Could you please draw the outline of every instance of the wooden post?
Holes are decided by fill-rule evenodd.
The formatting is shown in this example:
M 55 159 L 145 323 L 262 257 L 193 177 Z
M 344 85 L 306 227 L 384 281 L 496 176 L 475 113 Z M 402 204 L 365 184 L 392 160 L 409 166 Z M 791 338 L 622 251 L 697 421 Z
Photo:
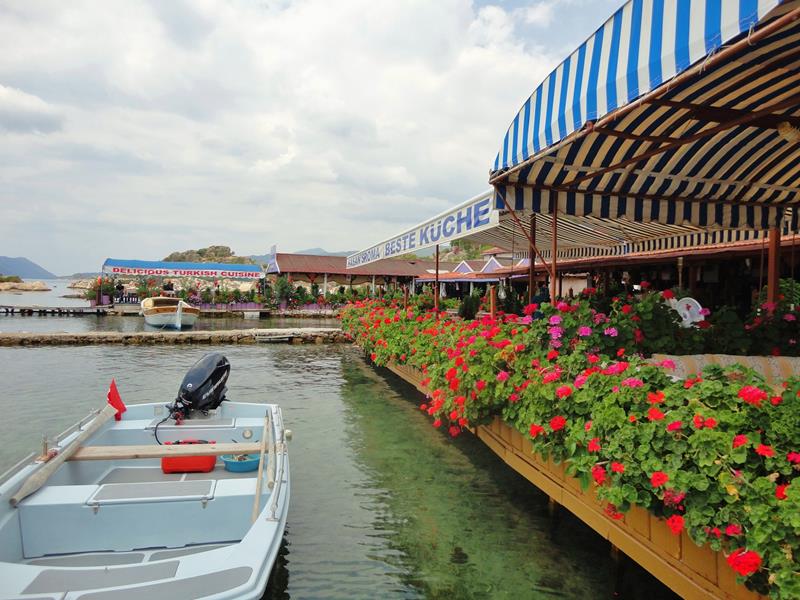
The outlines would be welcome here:
M 678 257 L 677 261 L 678 283 L 678 288 L 683 290 L 683 261 L 684 261 L 683 257 Z
M 496 315 L 496 285 L 489 285 L 490 307 L 490 314 L 493 319 Z
M 408 285 L 404 286 L 404 309 L 408 309 L 409 292 Z
M 551 303 L 554 304 L 556 300 L 557 284 L 557 231 L 558 209 L 557 204 L 554 208 L 552 216 L 552 244 L 551 267 Z
M 439 312 L 439 260 L 440 256 L 439 251 L 439 246 L 438 243 L 435 247 L 435 274 L 434 297 L 434 308 L 437 313 Z
M 323 287 L 323 297 L 327 299 L 328 279 L 328 274 L 324 272 Z
M 767 295 L 767 302 L 773 303 L 777 302 L 779 292 L 780 270 L 780 255 L 781 233 L 779 228 L 772 227 L 769 231 L 768 264 Z
M 528 285 L 528 304 L 531 304 L 533 300 L 533 295 L 535 272 L 534 248 L 536 241 L 536 217 L 535 213 L 531 216 L 530 225 L 530 238 L 532 242 L 529 246 L 529 262 Z
M 371 290 L 371 294 L 374 299 L 376 288 L 376 277 L 373 273 L 372 277 Z

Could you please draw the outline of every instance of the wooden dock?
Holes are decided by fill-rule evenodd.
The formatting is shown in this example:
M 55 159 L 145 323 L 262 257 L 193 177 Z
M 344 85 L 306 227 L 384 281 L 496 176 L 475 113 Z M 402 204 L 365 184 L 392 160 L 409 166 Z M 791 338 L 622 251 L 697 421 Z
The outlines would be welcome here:
M 284 343 L 298 344 L 311 343 L 315 344 L 334 343 L 347 343 L 351 339 L 339 328 L 301 328 L 183 331 L 123 332 L 110 331 L 106 332 L 98 331 L 79 333 L 0 333 L 0 346 L 103 345 L 160 345 L 205 344 L 212 345 L 227 344 Z
M 35 316 L 42 316 L 46 315 L 63 316 L 107 315 L 113 306 L 103 306 L 87 307 L 83 306 L 51 307 L 34 305 L 30 306 L 0 305 L 0 314 L 12 315 Z

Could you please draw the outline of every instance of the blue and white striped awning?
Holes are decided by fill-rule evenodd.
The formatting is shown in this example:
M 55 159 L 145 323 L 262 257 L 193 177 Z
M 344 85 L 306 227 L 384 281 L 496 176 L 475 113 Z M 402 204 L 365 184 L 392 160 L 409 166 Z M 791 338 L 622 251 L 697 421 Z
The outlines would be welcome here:
M 552 213 L 704 227 L 763 229 L 781 224 L 786 207 L 800 202 L 800 20 L 800 0 L 630 0 L 546 78 L 522 106 L 505 135 L 490 178 L 497 192 L 496 206 L 547 214 Z

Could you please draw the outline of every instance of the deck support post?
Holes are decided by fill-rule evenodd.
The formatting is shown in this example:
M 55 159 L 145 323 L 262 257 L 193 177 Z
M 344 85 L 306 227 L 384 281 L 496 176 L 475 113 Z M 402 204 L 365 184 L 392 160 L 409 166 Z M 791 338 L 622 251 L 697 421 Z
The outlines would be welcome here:
M 327 299 L 328 289 L 328 274 L 324 272 L 323 283 L 323 297 Z
M 554 305 L 556 301 L 557 283 L 557 253 L 558 211 L 558 207 L 555 205 L 552 215 L 552 238 L 551 271 L 551 277 L 550 281 L 551 285 L 551 295 L 550 302 Z
M 528 304 L 531 304 L 533 300 L 533 294 L 535 274 L 535 268 L 534 249 L 536 241 L 536 215 L 535 213 L 531 215 L 530 224 L 530 238 L 531 242 L 529 246 L 529 261 L 528 284 Z
M 496 317 L 496 285 L 489 285 L 490 314 L 493 319 Z
M 780 229 L 774 227 L 769 229 L 768 262 L 767 293 L 767 302 L 772 303 L 777 302 L 779 292 L 780 270 L 780 255 L 781 233 Z
M 437 313 L 439 312 L 439 262 L 440 256 L 439 247 L 438 243 L 435 248 L 435 274 L 434 297 L 434 308 Z

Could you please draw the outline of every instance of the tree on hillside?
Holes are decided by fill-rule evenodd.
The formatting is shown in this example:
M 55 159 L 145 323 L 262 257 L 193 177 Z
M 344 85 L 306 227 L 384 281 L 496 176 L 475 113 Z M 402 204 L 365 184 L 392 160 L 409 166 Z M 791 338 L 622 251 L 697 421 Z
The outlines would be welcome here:
M 247 257 L 236 256 L 229 246 L 214 245 L 206 248 L 202 248 L 195 250 L 190 250 L 179 252 L 173 252 L 162 260 L 172 262 L 213 262 L 237 264 L 253 264 L 253 261 Z

